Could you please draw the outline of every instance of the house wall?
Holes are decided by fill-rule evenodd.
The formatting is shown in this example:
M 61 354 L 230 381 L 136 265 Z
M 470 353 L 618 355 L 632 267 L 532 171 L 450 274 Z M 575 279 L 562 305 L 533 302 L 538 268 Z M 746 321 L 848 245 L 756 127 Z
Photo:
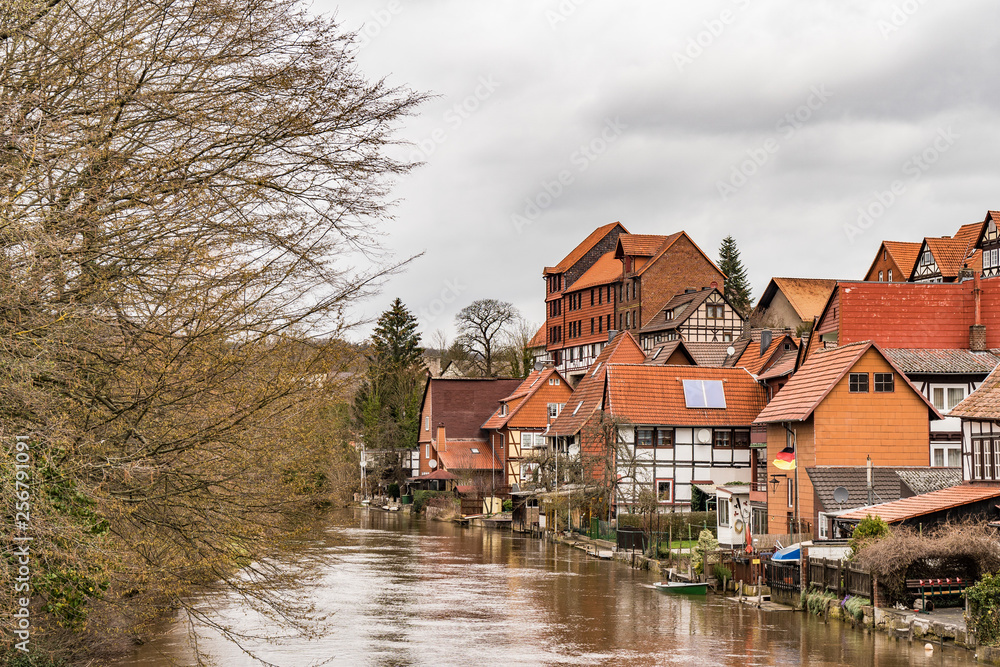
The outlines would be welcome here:
M 520 406 L 502 431 L 503 437 L 497 440 L 495 450 L 503 462 L 507 475 L 508 485 L 519 484 L 523 482 L 521 474 L 522 465 L 525 454 L 521 449 L 522 431 L 538 433 L 544 432 L 549 423 L 548 408 L 549 403 L 565 404 L 571 399 L 572 389 L 564 379 L 554 374 L 546 379 L 540 380 L 543 384 Z
M 871 267 L 869 273 L 865 276 L 864 280 L 878 282 L 879 271 L 882 271 L 882 282 L 889 282 L 888 277 L 888 271 L 892 271 L 892 282 L 906 282 L 908 278 L 900 269 L 893 259 L 891 255 L 884 251 L 884 247 L 880 247 L 878 257 Z
M 760 322 L 756 326 L 775 328 L 789 328 L 794 330 L 801 325 L 803 321 L 780 289 L 778 289 L 765 312 L 760 315 Z
M 672 482 L 672 503 L 660 502 L 665 506 L 676 505 L 678 510 L 685 511 L 690 509 L 692 482 L 709 482 L 719 484 L 735 482 L 749 483 L 751 479 L 750 449 L 713 448 L 711 435 L 707 444 L 698 443 L 697 433 L 703 429 L 712 432 L 712 427 L 656 425 L 642 425 L 654 428 L 674 428 L 674 447 L 654 448 L 636 448 L 634 440 L 635 426 L 629 425 L 620 428 L 620 440 L 625 443 L 624 456 L 620 456 L 616 462 L 619 475 L 631 476 L 632 461 L 635 462 L 635 484 L 626 484 L 618 501 L 620 506 L 636 502 L 642 489 L 654 491 L 656 480 L 668 480 Z
M 635 308 L 639 314 L 640 326 L 645 326 L 663 307 L 672 297 L 688 288 L 698 289 L 709 287 L 714 280 L 722 290 L 725 277 L 698 249 L 686 235 L 681 235 L 668 250 L 651 264 L 639 278 L 638 299 L 630 302 L 617 304 L 615 311 L 619 313 Z
M 973 438 L 989 438 L 991 442 L 1000 443 L 1000 422 L 984 420 L 975 420 L 963 419 L 962 460 L 964 482 L 980 486 L 1000 486 L 1000 479 L 986 479 L 987 475 L 984 470 L 986 461 L 980 459 L 980 476 L 975 476 L 975 459 L 973 447 Z
M 866 465 L 868 455 L 875 466 L 929 466 L 929 436 L 928 407 L 910 386 L 875 349 L 869 349 L 829 393 L 806 422 L 796 422 L 791 425 L 797 432 L 797 458 L 800 512 L 800 519 L 809 521 L 815 530 L 814 491 L 805 469 L 817 465 Z M 786 533 L 786 516 L 789 511 L 785 479 L 776 492 L 768 488 L 769 514 L 769 532 Z M 785 432 L 781 424 L 771 424 L 768 428 L 768 476 L 784 473 L 773 465 L 774 457 L 786 445 Z M 874 378 L 872 373 L 895 373 L 895 391 L 888 393 L 874 393 Z M 849 393 L 850 372 L 869 372 L 869 393 Z M 793 477 L 796 471 L 788 471 L 786 475 Z

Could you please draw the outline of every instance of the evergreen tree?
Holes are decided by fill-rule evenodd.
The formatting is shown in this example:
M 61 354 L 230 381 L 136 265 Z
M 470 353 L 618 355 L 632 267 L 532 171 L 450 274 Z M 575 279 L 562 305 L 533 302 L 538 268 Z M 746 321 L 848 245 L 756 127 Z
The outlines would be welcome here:
M 752 300 L 751 290 L 746 270 L 740 259 L 740 253 L 735 239 L 729 235 L 722 240 L 719 252 L 719 268 L 727 276 L 724 289 L 724 295 L 730 302 L 745 318 L 751 310 Z
M 366 355 L 367 367 L 365 377 L 355 396 L 354 411 L 356 426 L 369 449 L 408 449 L 416 446 L 419 426 L 419 407 L 423 389 L 424 371 L 416 318 L 397 297 L 379 318 Z

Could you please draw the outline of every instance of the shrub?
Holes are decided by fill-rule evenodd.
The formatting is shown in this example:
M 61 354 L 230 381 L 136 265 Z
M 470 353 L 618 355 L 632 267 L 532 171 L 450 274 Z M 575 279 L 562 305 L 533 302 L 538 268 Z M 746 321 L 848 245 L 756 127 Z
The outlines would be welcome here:
M 869 599 L 855 596 L 846 596 L 842 604 L 843 609 L 852 617 L 858 621 L 863 621 L 863 607 L 871 605 L 871 601 Z
M 809 591 L 803 590 L 800 598 L 803 608 L 807 609 L 810 613 L 817 615 L 824 615 L 830 601 L 836 600 L 836 596 L 831 593 L 816 591 Z
M 1000 574 L 985 574 L 977 583 L 966 590 L 969 604 L 969 610 L 966 617 L 966 622 L 970 630 L 974 632 L 979 642 L 988 645 L 997 645 L 1000 641 Z
M 513 509 L 513 501 L 510 499 L 505 499 L 502 504 L 502 512 L 511 512 Z
M 434 498 L 453 498 L 454 496 L 451 492 L 443 491 L 418 490 L 413 492 L 413 512 L 418 513 L 422 512 L 428 501 Z
M 849 544 L 851 550 L 850 552 L 849 559 L 854 557 L 867 543 L 875 541 L 890 534 L 890 530 L 888 525 L 881 517 L 868 515 L 858 523 L 853 532 Z
M 702 530 L 699 535 L 698 542 L 692 550 L 692 563 L 695 570 L 700 574 L 705 572 L 704 565 L 708 554 L 718 549 L 718 542 L 712 532 L 707 530 Z
M 716 563 L 713 567 L 713 571 L 715 578 L 721 581 L 724 580 L 731 580 L 733 576 L 731 570 L 727 567 L 721 564 Z

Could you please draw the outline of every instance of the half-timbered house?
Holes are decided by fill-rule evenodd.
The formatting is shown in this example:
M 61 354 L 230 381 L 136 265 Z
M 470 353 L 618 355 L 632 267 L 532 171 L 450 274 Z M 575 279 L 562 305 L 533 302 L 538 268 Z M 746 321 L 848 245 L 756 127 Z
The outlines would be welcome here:
M 617 423 L 622 446 L 617 455 L 618 513 L 639 502 L 642 491 L 654 492 L 661 506 L 679 511 L 689 511 L 692 499 L 692 486 L 696 484 L 716 485 L 736 482 L 751 483 L 754 458 L 751 454 L 751 425 L 766 403 L 765 391 L 745 369 L 611 364 L 605 377 L 606 411 Z
M 662 342 L 678 340 L 689 342 L 732 342 L 742 334 L 745 319 L 714 285 L 700 290 L 688 290 L 671 298 L 651 321 L 639 330 L 640 345 L 648 352 Z
M 494 413 L 483 425 L 489 436 L 492 448 L 504 468 L 507 488 L 522 487 L 533 475 L 531 460 L 534 454 L 547 449 L 546 432 L 574 392 L 565 378 L 557 369 L 549 368 L 532 371 L 524 381 L 509 395 L 500 399 L 500 405 Z
M 974 245 L 964 238 L 927 238 L 923 239 L 916 262 L 909 278 L 909 282 L 936 283 L 945 282 L 949 283 L 958 280 L 961 270 L 966 268 L 970 253 L 975 251 Z

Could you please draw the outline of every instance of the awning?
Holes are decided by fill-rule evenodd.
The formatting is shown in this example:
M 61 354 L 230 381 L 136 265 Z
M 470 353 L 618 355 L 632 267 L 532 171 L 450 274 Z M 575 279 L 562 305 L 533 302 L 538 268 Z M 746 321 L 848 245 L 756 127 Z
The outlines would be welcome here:
M 710 496 L 717 496 L 717 490 L 720 486 L 724 486 L 724 485 L 713 483 L 692 483 L 697 488 L 703 493 Z

